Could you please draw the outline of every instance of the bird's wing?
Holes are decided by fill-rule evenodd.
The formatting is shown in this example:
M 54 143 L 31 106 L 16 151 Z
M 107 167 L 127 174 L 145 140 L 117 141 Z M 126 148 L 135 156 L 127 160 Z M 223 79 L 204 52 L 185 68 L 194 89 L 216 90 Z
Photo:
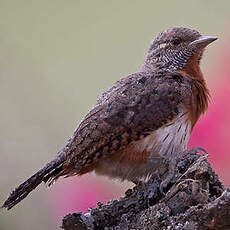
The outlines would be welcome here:
M 112 154 L 125 147 L 133 141 L 136 141 L 146 136 L 151 132 L 168 123 L 174 119 L 181 110 L 185 101 L 191 93 L 191 84 L 189 79 L 177 73 L 144 73 L 133 74 L 119 81 L 111 88 L 103 93 L 98 100 L 96 105 L 86 116 L 79 125 L 71 139 L 67 154 L 67 162 L 73 166 L 77 170 L 96 162 L 100 158 Z

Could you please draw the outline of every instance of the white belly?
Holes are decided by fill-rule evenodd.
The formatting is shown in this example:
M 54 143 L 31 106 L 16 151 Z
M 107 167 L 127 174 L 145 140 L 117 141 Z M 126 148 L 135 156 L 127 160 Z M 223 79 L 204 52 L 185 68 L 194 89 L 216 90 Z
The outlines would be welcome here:
M 146 151 L 150 152 L 152 157 L 169 157 L 174 154 L 178 154 L 183 151 L 187 149 L 187 145 L 190 137 L 191 129 L 191 123 L 186 122 L 186 120 L 185 116 L 179 115 L 179 116 L 167 125 L 167 126 L 160 128 L 142 140 L 136 142 L 136 147 L 141 151 Z
M 130 145 L 130 147 L 124 150 L 124 154 L 121 154 L 122 158 L 106 158 L 100 161 L 96 170 L 95 169 L 96 173 L 106 175 L 115 178 L 119 178 L 122 180 L 145 180 L 154 174 L 158 174 L 163 168 L 164 172 L 166 169 L 164 166 L 164 158 L 170 161 L 177 158 L 180 153 L 186 150 L 188 142 L 190 137 L 191 129 L 191 124 L 187 122 L 185 116 L 180 115 L 166 126 L 160 128 L 149 135 L 143 139 L 135 142 Z M 147 160 L 143 162 L 128 162 L 124 163 L 124 158 L 129 154 L 142 154 L 145 152 L 149 153 L 149 156 Z

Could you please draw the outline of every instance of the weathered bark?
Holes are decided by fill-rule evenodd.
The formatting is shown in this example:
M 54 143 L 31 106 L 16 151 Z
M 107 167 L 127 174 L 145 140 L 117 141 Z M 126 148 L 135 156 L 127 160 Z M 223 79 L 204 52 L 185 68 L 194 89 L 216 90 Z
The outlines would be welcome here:
M 127 190 L 124 197 L 117 200 L 110 201 L 105 205 L 98 203 L 98 207 L 86 214 L 78 213 L 69 214 L 63 218 L 62 228 L 66 230 L 106 229 L 156 229 L 169 230 L 173 229 L 182 230 L 197 230 L 216 229 L 225 230 L 230 229 L 230 189 L 224 187 L 208 162 L 206 156 L 197 155 L 193 150 L 187 151 L 183 158 L 177 163 L 177 172 L 166 190 L 166 194 L 164 197 L 159 191 L 160 178 L 151 179 L 149 182 L 140 184 L 132 189 Z

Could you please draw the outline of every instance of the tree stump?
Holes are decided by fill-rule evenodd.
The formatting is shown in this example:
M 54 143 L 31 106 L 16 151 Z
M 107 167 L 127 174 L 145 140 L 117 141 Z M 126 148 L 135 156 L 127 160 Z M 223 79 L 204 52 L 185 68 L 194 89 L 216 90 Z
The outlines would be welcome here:
M 97 208 L 91 209 L 86 214 L 78 213 L 69 214 L 62 219 L 62 228 L 66 230 L 98 230 L 105 229 L 110 230 L 128 229 L 175 230 L 230 230 L 230 189 L 225 187 L 220 181 L 218 177 L 207 160 L 207 156 L 199 155 L 192 149 L 185 152 L 184 156 L 178 160 L 177 167 L 174 177 L 166 189 L 166 195 L 159 193 L 159 187 L 162 178 L 152 178 L 146 183 L 141 183 L 133 188 L 126 191 L 124 196 L 117 200 L 112 200 L 104 205 L 99 202 Z

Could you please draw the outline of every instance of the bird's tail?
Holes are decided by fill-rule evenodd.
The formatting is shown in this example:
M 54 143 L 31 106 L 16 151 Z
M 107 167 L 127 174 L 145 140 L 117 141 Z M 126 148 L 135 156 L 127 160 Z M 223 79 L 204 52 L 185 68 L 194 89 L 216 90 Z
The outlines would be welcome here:
M 54 180 L 58 178 L 58 174 L 59 176 L 63 170 L 63 165 L 66 159 L 66 154 L 62 151 L 56 158 L 47 164 L 41 169 L 27 180 L 25 182 L 21 184 L 13 191 L 11 193 L 7 200 L 3 204 L 2 208 L 10 209 L 22 200 L 33 190 L 42 182 L 49 182 L 48 185 L 51 185 Z

